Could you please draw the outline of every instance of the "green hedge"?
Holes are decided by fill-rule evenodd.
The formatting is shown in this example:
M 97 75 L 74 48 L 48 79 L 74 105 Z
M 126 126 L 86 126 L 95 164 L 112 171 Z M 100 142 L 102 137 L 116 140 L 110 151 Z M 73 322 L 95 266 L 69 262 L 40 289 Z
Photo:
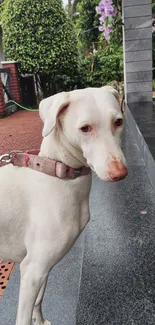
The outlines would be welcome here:
M 83 77 L 85 80 L 85 85 L 87 86 L 100 87 L 103 85 L 105 85 L 110 82 L 115 80 L 118 81 L 122 81 L 123 79 L 123 50 L 122 46 L 116 46 L 118 47 L 111 48 L 107 47 L 104 49 L 100 49 L 93 58 L 87 58 L 85 57 L 81 59 L 81 71 L 83 71 Z
M 1 17 L 3 33 L 3 44 L 6 60 L 15 60 L 21 63 L 21 73 L 28 73 L 37 74 L 48 83 L 52 81 L 55 86 L 54 91 L 58 90 L 56 86 L 62 82 L 62 79 L 74 79 L 74 75 L 77 75 L 78 63 L 78 53 L 76 36 L 72 24 L 63 7 L 61 0 L 4 0 L 2 7 Z M 61 75 L 61 79 L 57 77 Z

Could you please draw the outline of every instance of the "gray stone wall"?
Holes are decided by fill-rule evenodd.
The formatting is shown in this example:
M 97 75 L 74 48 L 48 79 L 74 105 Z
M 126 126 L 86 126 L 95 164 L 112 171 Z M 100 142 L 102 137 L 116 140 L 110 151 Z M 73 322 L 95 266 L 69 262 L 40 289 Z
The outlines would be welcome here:
M 123 0 L 123 11 L 124 33 L 124 67 L 125 87 L 126 99 L 127 103 L 138 102 L 145 102 L 152 101 L 152 0 Z

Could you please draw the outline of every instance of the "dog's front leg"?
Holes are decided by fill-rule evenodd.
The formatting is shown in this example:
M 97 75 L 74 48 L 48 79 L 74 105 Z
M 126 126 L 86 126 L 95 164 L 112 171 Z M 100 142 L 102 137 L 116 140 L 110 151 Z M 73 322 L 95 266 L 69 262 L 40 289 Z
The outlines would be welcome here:
M 46 286 L 48 277 L 44 280 L 44 281 L 39 292 L 37 299 L 35 303 L 35 304 L 33 312 L 33 318 L 32 316 L 35 325 L 51 325 L 51 323 L 47 320 L 44 319 L 42 313 L 42 301 L 43 299 Z
M 46 279 L 49 271 L 46 267 L 46 262 L 45 264 L 38 260 L 30 259 L 27 255 L 24 260 L 22 262 L 20 266 L 21 279 L 20 288 L 19 299 L 18 310 L 17 314 L 16 325 L 31 325 L 32 319 L 33 308 L 34 306 L 41 287 Z M 39 325 L 41 324 L 37 324 L 35 325 Z

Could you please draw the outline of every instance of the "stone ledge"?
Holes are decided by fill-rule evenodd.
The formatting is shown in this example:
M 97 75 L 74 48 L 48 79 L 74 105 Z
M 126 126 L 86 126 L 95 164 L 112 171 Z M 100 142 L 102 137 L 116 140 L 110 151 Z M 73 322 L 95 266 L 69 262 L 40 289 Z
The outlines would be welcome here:
M 140 103 L 135 103 L 129 104 L 129 107 L 126 107 L 126 117 L 128 125 L 130 129 L 139 148 L 141 156 L 144 162 L 151 182 L 154 189 L 155 189 L 155 134 L 155 107 L 153 103 L 152 102 L 148 102 L 142 103 L 138 102 Z
M 151 61 L 152 59 L 152 51 L 148 50 L 145 50 L 141 51 L 136 52 L 138 51 L 125 52 L 127 53 L 125 55 L 126 59 L 126 63 L 135 62 L 138 60 L 138 62 L 143 61 Z M 151 79 L 152 81 L 152 76 Z
M 152 27 L 152 20 L 150 18 L 152 17 L 148 16 L 149 17 L 145 16 L 147 17 L 130 18 L 125 18 L 124 24 L 125 30 L 138 29 L 146 28 L 151 27 Z
M 142 72 L 131 72 L 127 73 L 127 76 L 128 84 L 134 82 L 140 82 L 151 81 L 152 83 L 152 71 L 146 71 Z
M 152 1 L 150 0 L 135 0 L 137 1 L 133 0 L 124 0 L 124 7 L 134 6 L 132 7 L 139 5 L 143 5 L 152 4 Z
M 139 6 L 129 6 L 124 8 L 124 14 L 126 18 L 136 17 L 147 16 L 151 15 L 151 8 L 150 4 L 146 5 L 141 5 L 141 9 L 139 9 Z

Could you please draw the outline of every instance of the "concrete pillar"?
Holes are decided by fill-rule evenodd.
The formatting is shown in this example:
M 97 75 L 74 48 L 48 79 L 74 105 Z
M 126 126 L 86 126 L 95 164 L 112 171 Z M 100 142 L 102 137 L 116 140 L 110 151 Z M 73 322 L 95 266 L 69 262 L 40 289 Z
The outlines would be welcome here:
M 124 34 L 124 75 L 125 85 L 126 101 L 127 103 L 140 102 L 148 102 L 152 101 L 152 0 L 123 0 L 123 12 Z

